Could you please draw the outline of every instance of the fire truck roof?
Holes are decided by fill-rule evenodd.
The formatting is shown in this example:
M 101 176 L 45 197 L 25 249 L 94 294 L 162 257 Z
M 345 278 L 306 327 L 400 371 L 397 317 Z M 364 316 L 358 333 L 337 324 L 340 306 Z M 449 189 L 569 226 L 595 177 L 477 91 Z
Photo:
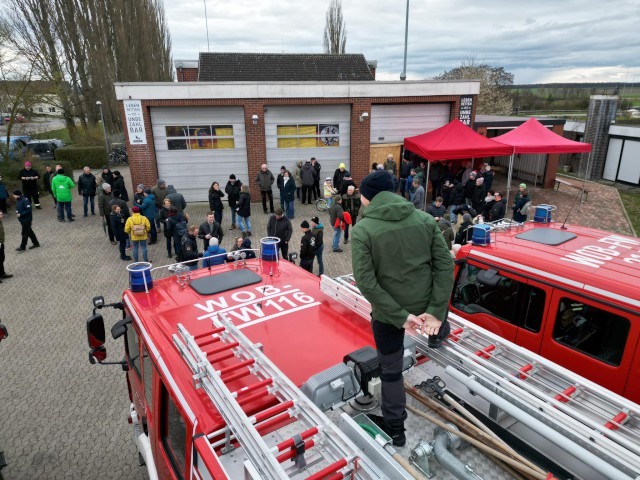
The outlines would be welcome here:
M 575 225 L 565 225 L 564 230 L 559 223 L 530 223 L 521 228 L 513 228 L 491 235 L 492 242 L 485 246 L 469 244 L 461 249 L 458 258 L 467 256 L 481 262 L 500 265 L 506 270 L 510 270 L 583 291 L 590 296 L 598 296 L 612 302 L 638 310 L 640 306 L 640 239 Z
M 172 340 L 179 324 L 184 325 L 192 335 L 197 336 L 212 330 L 212 317 L 223 313 L 253 342 L 263 345 L 263 351 L 298 387 L 313 375 L 342 362 L 345 355 L 365 346 L 374 344 L 369 322 L 357 315 L 320 290 L 320 279 L 287 262 L 263 262 L 257 259 L 247 261 L 246 266 L 234 269 L 228 264 L 192 271 L 190 284 L 182 288 L 173 277 L 155 281 L 149 292 L 132 293 L 129 289 L 124 294 L 125 302 L 144 330 L 142 334 L 150 350 L 155 347 L 174 378 L 177 387 L 190 405 L 210 406 L 209 398 L 193 388 L 192 374 L 183 361 Z M 248 387 L 245 378 L 236 382 L 235 388 Z M 217 416 L 209 427 L 216 427 Z M 212 353 L 218 344 L 212 343 Z M 210 422 L 199 417 L 199 421 Z

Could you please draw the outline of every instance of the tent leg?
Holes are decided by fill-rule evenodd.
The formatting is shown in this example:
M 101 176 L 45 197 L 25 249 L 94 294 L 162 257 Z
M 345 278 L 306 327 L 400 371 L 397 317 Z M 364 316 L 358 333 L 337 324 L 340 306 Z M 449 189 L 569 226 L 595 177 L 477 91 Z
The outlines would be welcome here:
M 586 189 L 586 182 L 588 173 L 588 169 L 590 164 L 591 152 L 592 154 L 591 150 L 589 153 L 584 175 L 582 187 L 581 192 L 580 201 L 581 203 L 583 202 L 585 187 Z
M 512 175 L 515 151 L 514 149 L 514 153 L 510 156 L 508 172 L 507 190 L 506 195 L 507 205 L 509 205 L 510 199 L 509 199 L 511 187 Z
M 428 195 L 429 181 L 429 177 L 430 163 L 432 162 L 427 161 L 427 171 L 426 176 L 424 202 L 423 211 L 427 210 Z

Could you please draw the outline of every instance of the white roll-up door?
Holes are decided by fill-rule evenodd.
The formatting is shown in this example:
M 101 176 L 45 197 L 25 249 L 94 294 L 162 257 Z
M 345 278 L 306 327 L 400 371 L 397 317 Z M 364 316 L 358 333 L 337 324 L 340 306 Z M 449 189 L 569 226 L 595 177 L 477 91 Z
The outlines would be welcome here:
M 450 122 L 450 103 L 441 104 L 404 104 L 382 105 L 372 105 L 370 117 L 371 125 L 370 134 L 370 143 L 403 143 L 405 137 L 417 135 L 434 130 Z
M 620 160 L 620 155 L 622 150 L 623 140 L 615 138 L 610 138 L 608 148 L 604 171 L 603 172 L 603 178 L 611 181 L 615 181 L 617 173 Z
M 223 191 L 231 172 L 244 183 L 248 182 L 246 140 L 243 108 L 239 106 L 223 106 L 219 107 L 151 107 L 151 119 L 159 177 L 175 187 L 178 192 L 182 193 L 187 201 L 207 201 L 209 189 L 213 181 L 218 181 Z
M 627 139 L 625 139 L 619 166 L 617 178 L 618 181 L 627 182 L 633 184 L 640 184 L 640 142 Z
M 282 165 L 293 173 L 298 161 L 303 161 L 315 157 L 321 165 L 321 184 L 325 177 L 333 176 L 340 163 L 345 163 L 347 171 L 350 167 L 350 123 L 351 105 L 310 105 L 308 106 L 268 106 L 265 110 L 265 130 L 268 167 L 276 178 Z M 274 184 L 274 194 L 279 197 L 279 192 Z

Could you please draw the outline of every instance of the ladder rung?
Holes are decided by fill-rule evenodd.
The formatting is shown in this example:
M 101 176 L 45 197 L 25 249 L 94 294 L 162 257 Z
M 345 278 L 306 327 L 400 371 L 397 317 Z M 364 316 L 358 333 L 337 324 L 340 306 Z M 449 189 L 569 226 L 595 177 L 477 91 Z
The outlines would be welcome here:
M 340 480 L 345 478 L 345 475 L 340 471 L 326 478 L 325 480 Z
M 246 370 L 234 373 L 235 374 L 230 374 L 223 378 L 222 379 L 225 383 L 229 383 L 239 379 L 247 376 L 251 374 L 251 370 L 247 369 Z
M 554 399 L 561 402 L 566 403 L 570 401 L 572 396 L 572 395 L 576 393 L 577 389 L 575 386 L 571 386 L 567 388 L 562 392 L 554 396 Z
M 208 352 L 203 352 L 208 356 L 215 355 L 215 354 L 223 352 L 223 351 L 232 349 L 239 346 L 239 344 L 236 340 L 227 344 L 224 344 Z
M 202 338 L 205 338 L 215 334 L 221 333 L 225 331 L 225 327 L 218 327 L 210 330 L 204 333 L 197 335 L 193 337 L 196 341 Z
M 221 337 L 217 336 L 218 337 L 212 337 L 206 340 L 207 341 L 199 342 L 198 344 L 200 348 L 204 348 L 204 347 L 221 341 Z
M 534 365 L 530 363 L 525 365 L 518 370 L 520 372 L 519 377 L 519 378 L 523 380 L 529 377 L 530 375 L 529 371 L 530 372 L 534 369 Z
M 612 430 L 616 430 L 619 429 L 620 425 L 628 418 L 628 414 L 624 412 L 620 412 L 609 422 L 605 423 L 605 428 Z
M 316 427 L 313 427 L 299 434 L 302 440 L 305 440 L 312 436 L 317 434 L 320 430 Z M 275 447 L 277 451 L 282 451 L 286 449 L 294 446 L 294 438 L 289 439 L 284 441 L 279 444 Z
M 236 357 L 235 353 L 233 352 L 226 352 L 221 355 L 215 358 L 210 360 L 210 363 L 216 363 L 221 362 L 228 359 Z
M 450 332 L 450 336 L 451 340 L 456 342 L 459 341 L 459 335 L 461 335 L 464 331 L 464 329 L 462 328 L 458 328 Z
M 250 417 L 250 421 L 253 423 L 258 423 L 263 421 L 275 415 L 283 412 L 294 406 L 294 401 L 288 401 L 269 408 Z
M 492 358 L 490 352 L 494 351 L 497 347 L 493 344 L 490 344 L 482 349 L 475 352 L 475 355 L 486 359 Z
M 278 462 L 281 463 L 296 456 L 297 454 L 295 450 L 292 449 L 288 451 L 281 454 L 276 457 Z M 315 443 L 313 439 L 309 440 L 304 441 L 304 450 L 305 452 L 309 449 L 315 445 Z
M 269 432 L 271 428 L 277 425 L 283 424 L 293 418 L 290 412 L 286 412 L 279 415 L 273 417 L 256 426 L 255 428 L 261 435 L 265 434 Z
M 346 459 L 341 459 L 308 477 L 307 476 L 307 480 L 320 480 L 324 479 L 328 476 L 334 474 L 341 469 L 347 465 L 348 463 Z
M 263 387 L 269 386 L 273 384 L 273 379 L 267 378 L 247 387 L 244 387 L 237 391 L 233 392 L 235 396 L 239 398 L 241 396 L 254 391 Z

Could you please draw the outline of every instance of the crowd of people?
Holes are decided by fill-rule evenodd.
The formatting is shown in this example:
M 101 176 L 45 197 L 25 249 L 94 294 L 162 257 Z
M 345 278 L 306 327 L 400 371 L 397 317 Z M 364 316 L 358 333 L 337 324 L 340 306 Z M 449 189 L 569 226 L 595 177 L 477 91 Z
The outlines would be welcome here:
M 209 266 L 234 259 L 233 252 L 240 249 L 250 250 L 252 237 L 250 182 L 244 183 L 231 173 L 223 189 L 218 181 L 213 181 L 208 192 L 209 211 L 201 224 L 191 225 L 184 196 L 161 178 L 150 188 L 142 184 L 137 185 L 131 199 L 120 171 L 111 171 L 106 165 L 98 175 L 85 166 L 76 184 L 60 165 L 46 165 L 42 178 L 27 161 L 20 173 L 22 189 L 13 192 L 23 240 L 17 250 L 23 253 L 31 239 L 31 248 L 38 248 L 40 244 L 32 228 L 32 206 L 40 210 L 39 183 L 53 198 L 59 223 L 76 221 L 72 206 L 74 188 L 83 200 L 83 216 L 99 215 L 110 242 L 118 247 L 121 260 L 150 261 L 147 246 L 158 243 L 164 236 L 167 258 L 185 262 L 192 268 L 197 268 L 199 258 L 209 258 L 203 265 Z M 382 170 L 390 174 L 393 192 L 409 200 L 416 209 L 424 211 L 434 217 L 450 250 L 457 244 L 463 245 L 469 241 L 473 224 L 501 220 L 507 215 L 506 198 L 492 187 L 494 173 L 488 163 L 473 171 L 471 162 L 464 162 L 454 174 L 452 162 L 434 162 L 428 168 L 424 161 L 414 163 L 404 158 L 399 167 L 390 153 L 384 163 L 372 164 L 372 172 Z M 321 183 L 321 166 L 316 158 L 297 162 L 292 172 L 283 165 L 276 177 L 264 163 L 252 183 L 259 191 L 264 214 L 271 214 L 267 226 L 267 235 L 278 239 L 281 258 L 288 259 L 295 215 L 296 200 L 305 206 L 323 197 L 327 202 L 332 253 L 342 253 L 341 242 L 348 244 L 350 233 L 363 212 L 360 190 L 343 163 Z M 319 276 L 324 273 L 324 223 L 316 216 L 300 223 L 302 241 L 299 248 L 302 267 L 312 272 L 316 260 Z M 525 184 L 520 184 L 512 209 L 514 221 L 526 221 L 531 200 Z M 240 229 L 229 252 L 222 247 L 224 233 L 221 225 L 227 203 L 231 216 L 230 230 Z M 7 200 L 9 194 L 0 177 L 0 212 L 7 214 Z M 279 190 L 280 206 L 274 206 L 274 187 Z M 431 182 L 432 203 L 427 202 L 427 181 Z M 4 260 L 4 240 L 0 244 L 0 259 Z M 0 279 L 5 275 L 0 261 Z M 196 239 L 201 239 L 201 250 Z

